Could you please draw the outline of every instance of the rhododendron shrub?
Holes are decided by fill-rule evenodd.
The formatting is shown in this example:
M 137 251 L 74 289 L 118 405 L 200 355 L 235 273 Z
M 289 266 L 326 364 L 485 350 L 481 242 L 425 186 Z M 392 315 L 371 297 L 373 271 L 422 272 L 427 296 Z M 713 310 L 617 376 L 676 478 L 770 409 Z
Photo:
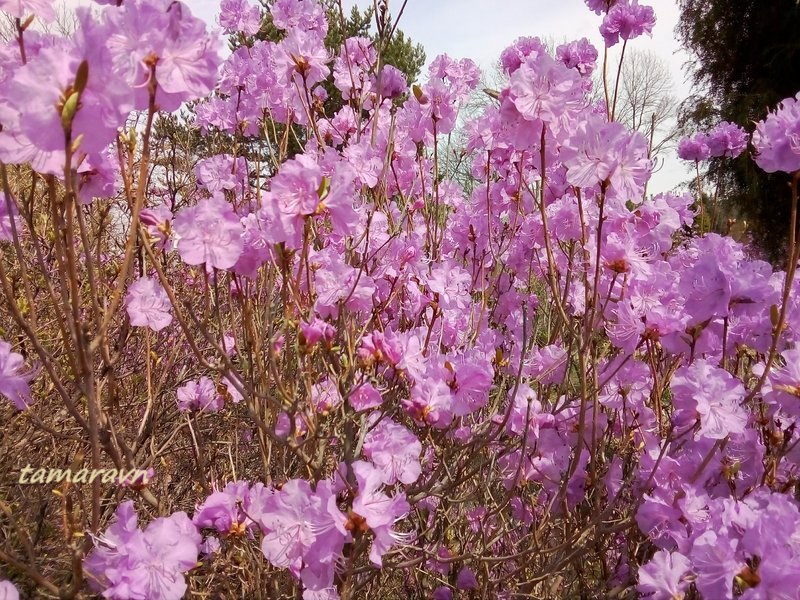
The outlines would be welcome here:
M 222 2 L 219 26 L 242 43 L 223 60 L 220 39 L 180 1 L 125 0 L 78 11 L 78 30 L 69 40 L 35 30 L 29 17 L 52 19 L 48 1 L 0 2 L 17 24 L 17 37 L 0 49 L 0 285 L 0 390 L 4 433 L 2 465 L 12 474 L 0 483 L 0 596 L 168 600 L 185 597 L 334 598 L 793 598 L 800 587 L 800 354 L 800 294 L 796 221 L 800 117 L 790 97 L 757 128 L 752 140 L 757 165 L 786 174 L 788 196 L 764 201 L 794 203 L 789 264 L 784 272 L 752 258 L 746 246 L 695 225 L 698 205 L 690 194 L 645 195 L 653 167 L 648 140 L 614 120 L 613 86 L 598 105 L 589 99 L 600 52 L 586 39 L 564 44 L 552 56 L 537 37 L 517 39 L 499 57 L 508 81 L 475 120 L 461 124 L 460 110 L 480 82 L 472 60 L 436 57 L 424 82 L 412 83 L 380 56 L 383 44 L 352 37 L 332 52 L 325 46 L 328 14 L 315 0 L 277 0 L 269 5 L 276 41 L 256 41 L 260 13 L 247 0 Z M 655 11 L 635 0 L 587 0 L 606 48 L 653 31 Z M 188 101 L 194 134 L 230 146 L 181 165 L 152 140 L 155 121 Z M 690 161 L 739 156 L 751 141 L 737 125 L 726 123 L 681 143 L 678 154 Z M 101 478 L 19 481 L 25 466 L 34 464 L 73 469 L 143 469 L 147 474 L 120 487 Z M 462 124 L 472 179 L 469 193 L 445 175 L 442 140 Z M 345 105 L 333 115 L 323 109 L 325 81 L 339 89 Z M 384 11 L 376 18 L 384 42 L 395 26 Z

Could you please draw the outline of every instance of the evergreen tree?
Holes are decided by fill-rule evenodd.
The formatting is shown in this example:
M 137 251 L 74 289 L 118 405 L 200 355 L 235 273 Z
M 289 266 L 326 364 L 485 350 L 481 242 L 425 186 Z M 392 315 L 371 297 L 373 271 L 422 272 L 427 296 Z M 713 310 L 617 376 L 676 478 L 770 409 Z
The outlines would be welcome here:
M 760 120 L 784 98 L 795 95 L 800 89 L 800 5 L 794 0 L 680 0 L 681 15 L 677 31 L 684 47 L 693 55 L 692 74 L 697 93 L 685 101 L 682 107 L 681 123 L 688 128 L 707 129 L 722 120 L 734 122 L 752 131 L 756 121 Z M 717 159 L 711 162 L 709 173 L 712 183 L 719 185 L 719 193 L 726 216 L 745 220 L 756 244 L 774 261 L 783 260 L 789 209 L 787 178 L 785 174 L 767 174 L 759 170 L 746 155 L 735 160 Z

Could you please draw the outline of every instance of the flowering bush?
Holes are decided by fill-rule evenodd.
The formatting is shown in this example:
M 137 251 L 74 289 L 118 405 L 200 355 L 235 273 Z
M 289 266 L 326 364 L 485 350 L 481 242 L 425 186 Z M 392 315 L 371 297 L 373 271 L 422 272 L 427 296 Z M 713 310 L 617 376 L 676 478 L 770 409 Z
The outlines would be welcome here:
M 178 0 L 130 0 L 78 11 L 78 30 L 70 40 L 32 30 L 29 14 L 53 18 L 46 0 L 0 3 L 16 19 L 17 39 L 4 47 L 0 74 L 0 280 L 3 296 L 0 383 L 8 460 L 87 458 L 92 468 L 147 469 L 156 476 L 114 489 L 93 478 L 85 488 L 61 479 L 49 489 L 4 483 L 0 496 L 1 564 L 0 598 L 17 598 L 17 589 L 71 599 L 89 591 L 109 599 L 174 599 L 191 596 L 273 598 L 519 598 L 524 597 L 793 598 L 800 587 L 800 355 L 800 288 L 795 279 L 799 116 L 791 98 L 755 129 L 755 159 L 764 170 L 792 172 L 791 261 L 778 273 L 735 240 L 693 229 L 696 201 L 688 194 L 644 194 L 653 166 L 647 139 L 616 122 L 614 101 L 589 102 L 598 52 L 586 39 L 561 46 L 552 57 L 538 38 L 517 39 L 500 57 L 509 82 L 467 130 L 473 192 L 467 193 L 447 177 L 440 140 L 457 128 L 459 110 L 480 81 L 474 62 L 441 56 L 431 63 L 427 82 L 409 87 L 401 72 L 381 59 L 381 44 L 353 37 L 332 57 L 325 46 L 327 14 L 314 0 L 276 0 L 270 7 L 278 41 L 257 41 L 258 16 L 246 1 L 224 0 L 219 25 L 243 42 L 222 62 L 217 38 Z M 226 145 L 225 151 L 180 166 L 152 141 L 157 114 L 194 102 L 188 127 Z M 607 48 L 653 30 L 655 12 L 634 0 L 588 0 Z M 726 123 L 679 146 L 687 161 L 739 155 L 749 143 L 743 130 Z M 335 86 L 346 103 L 336 114 L 325 113 L 323 81 Z M 395 30 L 385 13 L 377 19 L 383 37 Z

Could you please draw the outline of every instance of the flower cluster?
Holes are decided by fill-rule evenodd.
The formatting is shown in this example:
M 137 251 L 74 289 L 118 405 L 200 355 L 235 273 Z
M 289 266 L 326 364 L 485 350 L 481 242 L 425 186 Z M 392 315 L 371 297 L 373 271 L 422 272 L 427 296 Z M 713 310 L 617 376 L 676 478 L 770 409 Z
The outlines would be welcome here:
M 411 85 L 368 38 L 352 37 L 330 50 L 326 10 L 315 0 L 277 0 L 268 4 L 274 41 L 256 39 L 263 15 L 245 0 L 223 0 L 219 24 L 238 42 L 221 62 L 216 39 L 182 2 L 127 0 L 80 13 L 77 32 L 70 40 L 26 30 L 0 50 L 0 164 L 29 164 L 52 188 L 4 191 L 0 208 L 0 249 L 18 259 L 23 300 L 9 301 L 15 345 L 0 339 L 0 392 L 20 410 L 32 410 L 31 383 L 43 362 L 54 386 L 41 385 L 49 406 L 61 402 L 102 460 L 145 456 L 155 465 L 192 458 L 209 469 L 180 501 L 194 513 L 175 512 L 140 529 L 131 499 L 118 505 L 110 526 L 92 516 L 93 548 L 83 562 L 89 587 L 105 598 L 169 600 L 201 587 L 229 560 L 254 560 L 285 597 L 332 600 L 365 588 L 371 596 L 451 597 L 477 590 L 497 598 L 514 588 L 532 597 L 540 580 L 550 578 L 560 594 L 607 596 L 634 589 L 653 598 L 790 598 L 800 586 L 800 513 L 794 493 L 800 478 L 800 285 L 729 237 L 698 231 L 691 193 L 645 195 L 654 166 L 648 139 L 613 119 L 608 100 L 598 108 L 591 88 L 599 51 L 586 39 L 559 45 L 553 57 L 539 37 L 519 38 L 499 58 L 507 79 L 478 116 L 464 125 L 465 146 L 453 175 L 441 143 L 455 131 L 481 76 L 473 60 L 439 56 L 430 63 L 426 81 Z M 800 169 L 800 97 L 787 99 L 756 128 L 752 141 L 761 168 L 791 173 Z M 188 166 L 149 157 L 156 113 L 173 110 L 192 100 L 189 128 L 204 141 Z M 654 10 L 633 0 L 588 0 L 607 48 L 653 31 Z M 727 122 L 680 142 L 678 156 L 695 162 L 744 154 L 749 141 L 742 127 Z M 163 510 L 176 478 L 159 476 L 152 486 L 130 485 L 122 491 Z M 28 0 L 4 6 L 11 15 L 50 15 L 44 3 Z M 146 114 L 143 127 L 120 130 L 133 110 Z M 42 224 L 38 213 L 68 218 L 69 227 Z M 334 88 L 343 103 L 329 111 L 324 101 Z M 125 394 L 135 411 L 111 410 Z M 230 461 L 233 477 L 211 489 Z M 232 449 L 221 462 L 215 446 Z M 94 507 L 106 506 L 93 488 Z M 2 581 L 0 595 L 16 593 Z
M 187 587 L 184 574 L 196 566 L 201 537 L 196 528 L 184 512 L 177 512 L 166 518 L 159 518 L 150 523 L 143 531 L 137 527 L 138 519 L 132 500 L 119 505 L 115 513 L 115 521 L 97 540 L 94 548 L 83 562 L 90 587 L 110 600 L 127 600 L 131 598 L 157 598 L 163 600 L 179 600 L 184 597 Z

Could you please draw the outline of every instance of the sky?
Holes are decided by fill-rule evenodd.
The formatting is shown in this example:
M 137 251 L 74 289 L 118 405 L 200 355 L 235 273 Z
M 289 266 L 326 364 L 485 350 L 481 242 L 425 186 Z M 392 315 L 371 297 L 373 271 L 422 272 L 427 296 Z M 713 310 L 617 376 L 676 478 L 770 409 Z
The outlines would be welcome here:
M 521 36 L 535 36 L 560 43 L 586 37 L 602 52 L 603 40 L 599 33 L 601 17 L 588 10 L 583 0 L 408 0 L 398 26 L 407 36 L 424 47 L 429 64 L 438 54 L 446 53 L 453 58 L 472 58 L 484 71 L 491 71 L 503 49 Z M 652 37 L 643 36 L 631 42 L 628 47 L 650 50 L 665 61 L 671 71 L 674 94 L 680 102 L 687 97 L 690 88 L 684 67 L 689 58 L 680 48 L 674 34 L 679 15 L 678 3 L 674 0 L 649 0 L 655 9 L 657 21 Z M 674 155 L 674 151 L 667 151 L 664 163 L 653 176 L 648 189 L 649 194 L 667 191 L 691 177 L 687 168 Z M 214 25 L 218 12 L 219 0 L 184 0 L 193 13 Z M 355 4 L 362 9 L 372 5 L 374 0 L 342 0 L 346 11 Z M 402 6 L 402 0 L 388 0 L 390 13 L 397 14 Z M 619 46 L 612 49 L 609 64 L 614 64 Z M 70 0 L 69 4 L 84 3 L 88 0 Z M 427 76 L 423 70 L 422 80 Z
M 499 58 L 501 52 L 520 36 L 537 36 L 544 40 L 551 39 L 558 44 L 586 37 L 602 52 L 603 42 L 599 29 L 602 18 L 588 9 L 583 0 L 408 0 L 398 26 L 406 35 L 424 47 L 429 64 L 438 54 L 446 53 L 453 58 L 471 58 L 485 71 L 491 71 Z M 654 6 L 657 20 L 652 37 L 642 36 L 629 43 L 628 47 L 650 50 L 665 61 L 672 75 L 674 95 L 681 101 L 687 97 L 690 87 L 683 67 L 690 57 L 680 49 L 674 33 L 680 13 L 678 3 L 672 0 L 641 0 Z M 674 156 L 674 151 L 667 151 L 667 159 L 653 176 L 648 187 L 648 194 L 669 190 L 691 177 L 684 163 Z M 355 5 L 362 9 L 372 5 L 372 0 L 343 0 L 346 10 Z M 402 0 L 389 0 L 389 11 L 395 15 L 402 7 Z M 610 57 L 617 60 L 621 44 L 611 50 Z M 617 64 L 610 59 L 609 64 Z

